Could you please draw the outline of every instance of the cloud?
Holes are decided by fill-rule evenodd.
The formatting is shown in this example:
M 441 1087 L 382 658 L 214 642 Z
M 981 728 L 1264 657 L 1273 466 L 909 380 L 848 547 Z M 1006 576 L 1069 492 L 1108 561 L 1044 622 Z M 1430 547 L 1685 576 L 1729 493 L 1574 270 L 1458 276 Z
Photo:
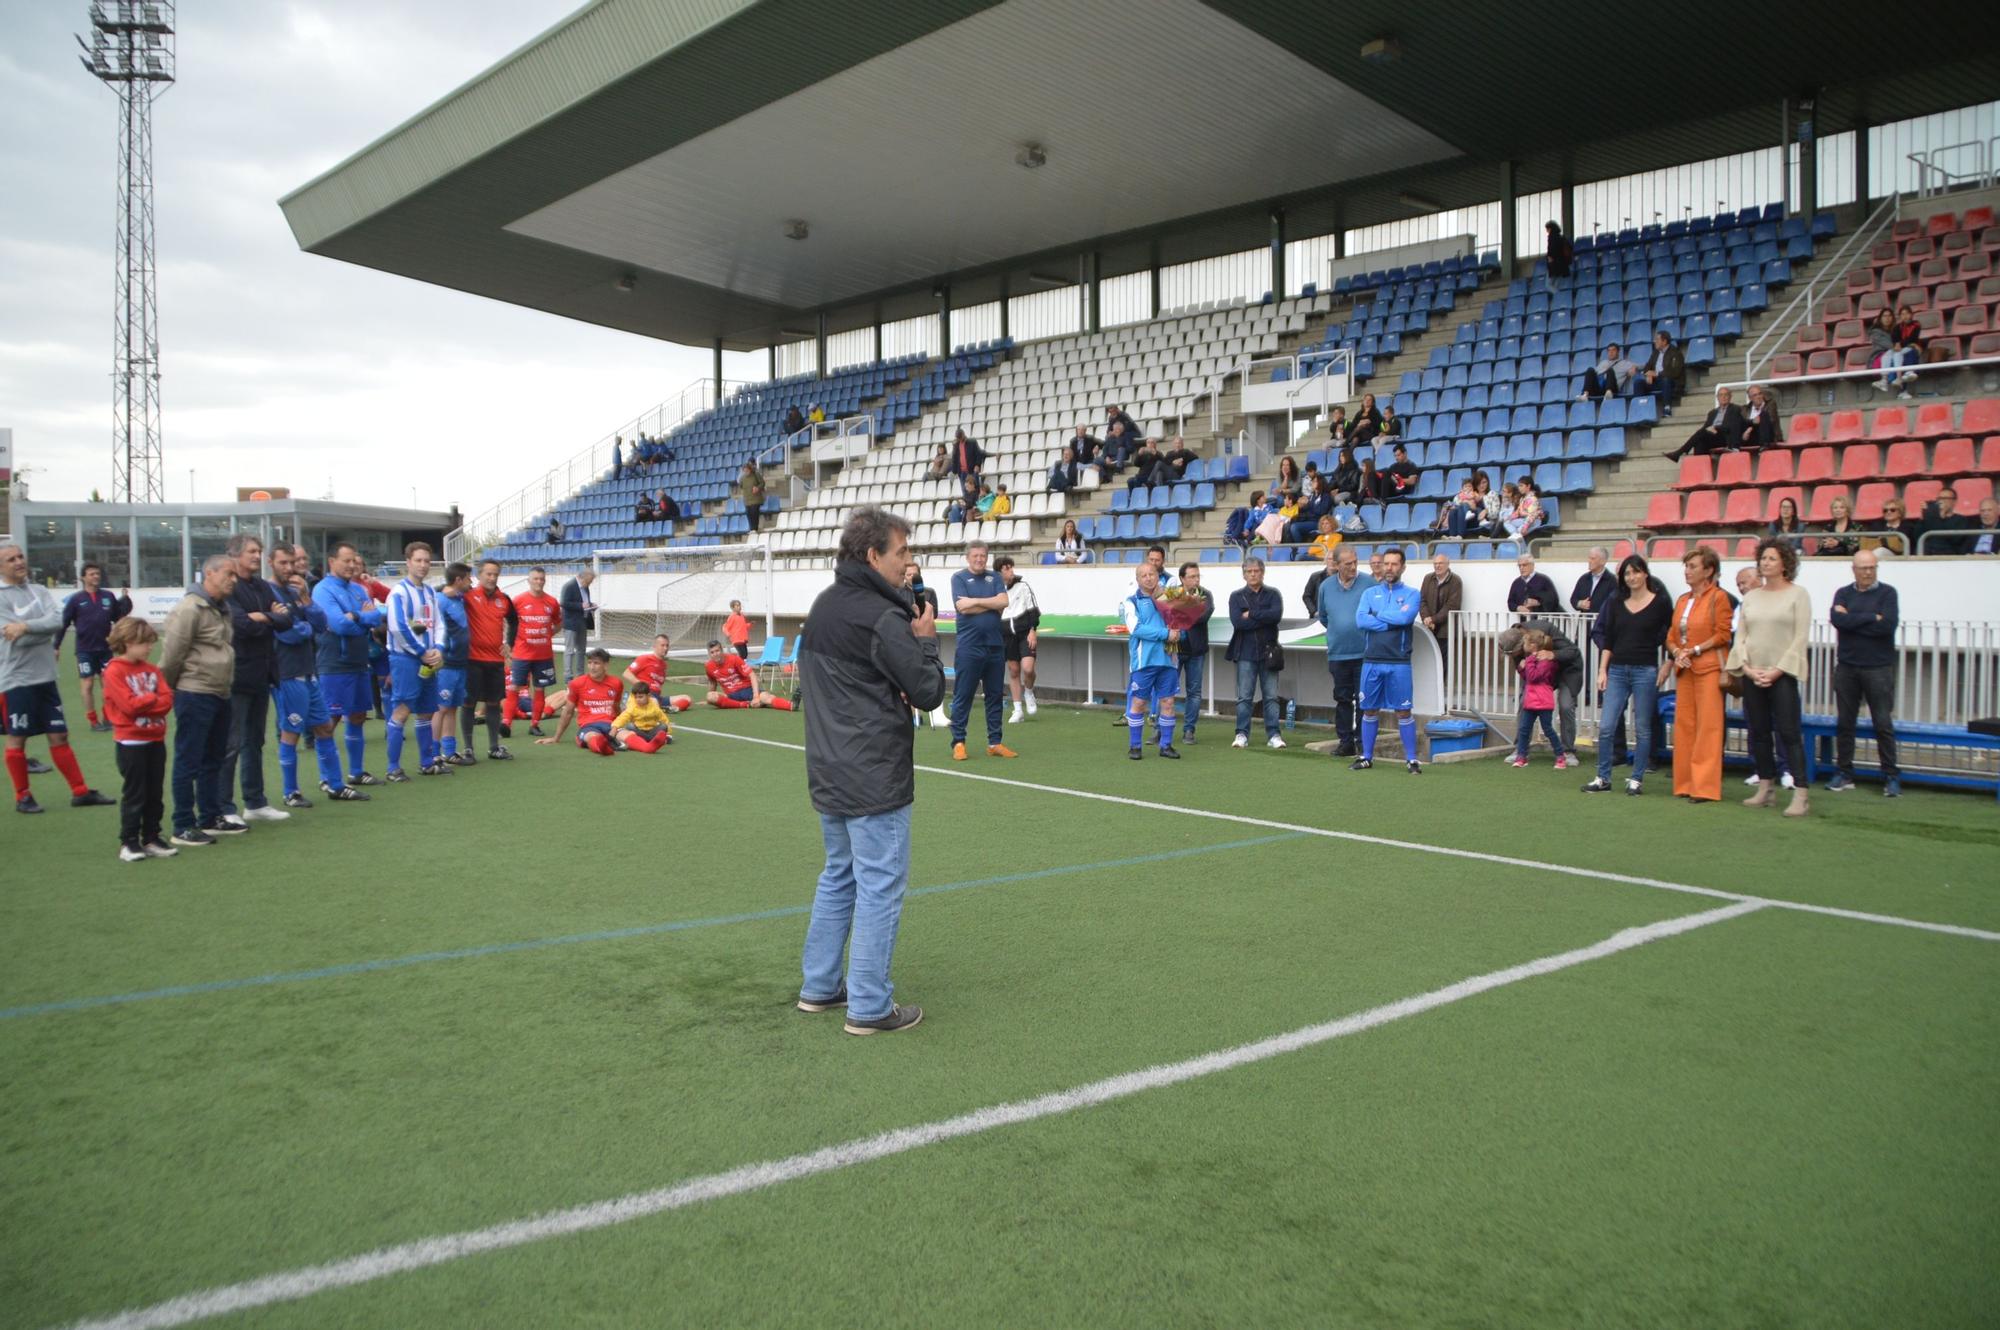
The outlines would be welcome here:
M 163 428 L 168 498 L 185 499 L 190 469 L 203 498 L 223 497 L 240 483 L 288 485 L 306 495 L 333 489 L 342 499 L 407 504 L 413 486 L 424 506 L 484 508 L 710 371 L 710 353 L 585 325 L 301 253 L 275 204 L 278 197 L 334 165 L 562 18 L 562 6 L 518 0 L 323 3 L 208 0 L 179 10 L 178 83 L 154 105 Z M 36 498 L 79 498 L 110 487 L 115 98 L 75 61 L 80 5 L 0 5 L 0 176 L 10 183 L 0 194 L 0 424 L 14 427 L 17 465 L 32 468 Z M 763 356 L 729 358 L 732 377 L 761 376 Z

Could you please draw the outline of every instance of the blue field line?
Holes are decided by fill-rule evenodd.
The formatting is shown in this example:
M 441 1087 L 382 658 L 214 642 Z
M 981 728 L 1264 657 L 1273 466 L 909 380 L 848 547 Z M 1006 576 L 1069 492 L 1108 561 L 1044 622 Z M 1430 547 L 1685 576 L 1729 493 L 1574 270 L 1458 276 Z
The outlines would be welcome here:
M 313 981 L 408 968 L 427 964 L 533 951 L 569 945 L 619 940 L 807 915 L 810 903 L 745 913 L 686 920 L 353 962 L 317 968 L 32 1004 L 0 1009 L 0 1021 L 205 994 Z M 1118 858 L 1085 862 L 927 886 L 910 890 L 906 896 L 913 897 L 1041 879 L 1070 874 L 1149 865 L 1215 853 L 1253 848 L 1302 837 L 1305 833 L 1294 832 Z

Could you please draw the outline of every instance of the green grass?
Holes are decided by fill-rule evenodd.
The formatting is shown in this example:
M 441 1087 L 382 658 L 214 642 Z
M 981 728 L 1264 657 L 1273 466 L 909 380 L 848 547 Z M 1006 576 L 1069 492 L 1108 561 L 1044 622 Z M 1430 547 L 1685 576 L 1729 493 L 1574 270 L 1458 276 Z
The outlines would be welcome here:
M 1803 825 L 1735 806 L 1576 796 L 1579 773 L 1473 764 L 1358 774 L 1304 750 L 1234 752 L 1214 721 L 1182 763 L 1130 763 L 1104 715 L 1050 711 L 1008 735 L 1023 756 L 957 768 L 1052 786 L 1047 792 L 920 775 L 912 887 L 898 951 L 897 992 L 929 1013 L 910 1035 L 859 1041 L 789 1009 L 805 919 L 793 914 L 0 1020 L 0 1325 L 40 1326 L 643 1189 L 1182 1058 L 1346 1014 L 1719 903 L 1639 886 L 1083 800 L 1085 790 L 1988 929 L 2000 928 L 2000 817 L 1982 795 L 1823 796 Z M 606 1230 L 459 1262 L 232 1318 L 245 1326 L 759 1324 L 1970 1325 L 1992 1315 L 2000 1271 L 2000 944 L 1773 909 L 1517 985 L 1324 1046 L 1165 1090 Z M 380 791 L 368 806 L 323 806 L 213 849 L 134 867 L 116 863 L 115 811 L 61 807 L 55 777 L 36 778 L 50 814 L 0 823 L 0 1009 L 805 906 L 820 859 L 799 753 L 689 732 L 665 754 L 606 759 L 514 741 L 522 760 Z M 795 741 L 796 716 L 695 711 L 682 726 Z M 78 735 L 88 776 L 114 789 L 108 736 Z M 946 767 L 943 736 L 922 730 L 918 760 Z

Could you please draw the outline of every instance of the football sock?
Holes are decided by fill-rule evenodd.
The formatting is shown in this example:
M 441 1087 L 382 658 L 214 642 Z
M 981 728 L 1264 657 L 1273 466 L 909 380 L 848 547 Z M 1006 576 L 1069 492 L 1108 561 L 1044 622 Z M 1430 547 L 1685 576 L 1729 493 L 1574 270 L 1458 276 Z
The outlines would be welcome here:
M 428 718 L 419 719 L 416 729 L 416 738 L 419 749 L 421 765 L 426 767 L 435 766 L 437 758 L 438 751 L 431 722 Z
M 458 733 L 464 735 L 469 743 L 473 742 L 477 732 L 476 726 L 477 718 L 474 705 L 469 703 L 461 707 L 458 729 Z
M 1127 722 L 1130 748 L 1136 750 L 1142 747 L 1144 735 L 1145 715 L 1143 711 L 1137 713 L 1127 710 Z
M 1163 751 L 1171 746 L 1175 731 L 1175 727 L 1172 718 L 1161 718 L 1158 723 L 1157 732 L 1158 748 Z
M 1407 761 L 1418 760 L 1418 740 L 1415 717 L 1400 718 L 1397 723 L 1398 733 L 1403 749 L 1404 756 Z M 1557 755 L 1560 756 L 1560 745 L 1557 744 Z
M 406 738 L 404 724 L 391 720 L 386 723 L 385 741 L 386 749 L 386 769 L 392 772 L 400 770 L 402 766 L 402 752 Z
M 99 724 L 99 713 L 93 709 L 86 712 L 87 718 L 90 725 L 95 726 Z
M 364 771 L 365 755 L 365 730 L 362 723 L 350 720 L 345 725 L 345 745 L 349 766 L 349 775 L 357 777 Z
M 538 687 L 533 691 L 532 714 L 532 723 L 536 725 L 540 724 L 546 713 L 546 696 L 545 689 Z
M 485 720 L 488 737 L 489 752 L 501 747 L 501 719 L 494 709 L 489 705 Z
M 603 733 L 594 731 L 585 737 L 585 744 L 592 752 L 601 755 L 611 755 L 614 751 L 614 747 L 609 737 Z
M 692 705 L 692 698 L 687 695 L 675 695 L 666 701 L 669 709 L 679 712 L 684 712 L 690 709 Z
M 438 740 L 442 756 L 448 758 L 457 756 L 458 750 L 458 742 L 455 734 Z
M 652 753 L 657 751 L 664 743 L 666 739 L 666 734 L 662 731 L 649 737 L 635 734 L 628 736 L 626 743 L 627 747 L 641 752 Z
M 1375 716 L 1369 715 L 1361 721 L 1361 758 L 1372 760 L 1380 721 Z
M 517 701 L 518 694 L 514 690 L 509 690 L 504 697 L 503 708 L 503 720 L 510 725 L 519 718 L 519 711 Z
M 791 700 L 779 698 L 773 698 L 769 705 L 773 709 L 784 711 L 790 711 L 794 709 Z
M 329 735 L 314 737 L 314 748 L 321 781 L 335 789 L 342 788 L 345 784 L 342 773 L 338 748 L 333 738 Z
M 89 789 L 82 776 L 71 745 L 51 746 L 51 761 L 58 771 L 67 780 L 74 795 L 84 795 Z M 23 763 L 25 767 L 25 750 L 23 750 Z
M 19 748 L 10 748 L 5 751 L 5 764 L 12 782 L 17 801 L 28 796 L 30 792 L 26 750 Z
M 727 709 L 745 709 L 749 707 L 749 703 L 739 701 L 726 697 L 719 697 L 715 704 L 718 708 Z
M 278 755 L 283 792 L 285 796 L 289 797 L 299 793 L 298 776 L 298 752 L 296 743 L 288 743 L 280 739 L 278 746 Z

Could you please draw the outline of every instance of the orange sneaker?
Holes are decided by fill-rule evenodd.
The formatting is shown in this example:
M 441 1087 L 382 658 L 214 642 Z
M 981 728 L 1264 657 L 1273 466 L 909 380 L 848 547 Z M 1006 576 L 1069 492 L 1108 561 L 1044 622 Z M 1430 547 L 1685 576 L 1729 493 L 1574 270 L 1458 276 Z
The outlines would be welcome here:
M 1004 758 L 1014 758 L 1019 755 L 1002 744 L 994 744 L 987 747 L 986 751 L 988 756 Z
M 953 743 L 952 752 L 952 758 L 956 761 L 966 761 L 968 756 L 966 747 L 963 742 Z

